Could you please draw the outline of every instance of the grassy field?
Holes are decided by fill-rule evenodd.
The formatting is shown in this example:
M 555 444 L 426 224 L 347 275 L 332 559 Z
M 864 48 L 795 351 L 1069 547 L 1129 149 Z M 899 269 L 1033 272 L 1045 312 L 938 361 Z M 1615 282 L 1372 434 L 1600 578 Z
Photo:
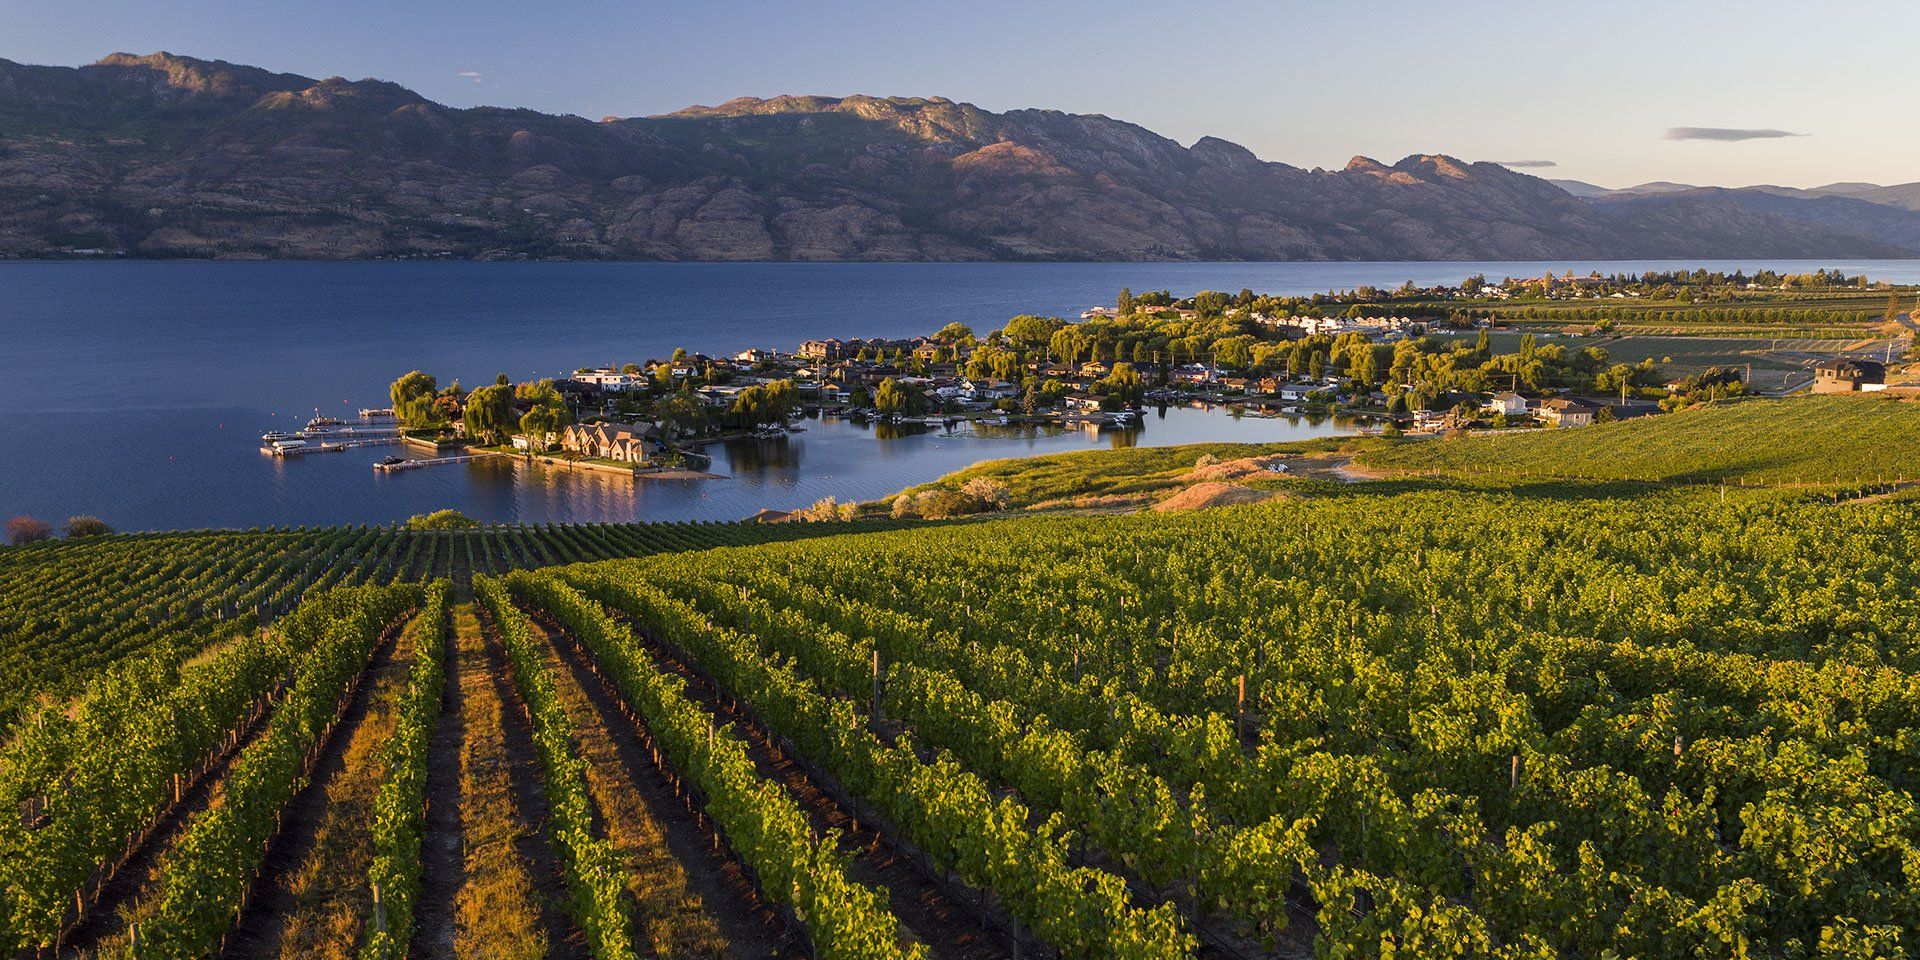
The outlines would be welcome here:
M 1375 472 L 1481 478 L 1530 478 L 1683 482 L 1726 482 L 1775 485 L 1852 484 L 1920 477 L 1920 404 L 1871 395 L 1836 395 L 1720 404 L 1670 415 L 1564 431 L 1398 442 L 1361 453 L 1356 463 Z
M 1229 460 L 1282 453 L 1325 453 L 1363 442 L 1353 437 L 1277 444 L 1201 444 L 1169 447 L 1082 451 L 1026 458 L 1008 458 L 982 462 L 906 491 L 914 493 L 939 487 L 957 488 L 976 478 L 990 479 L 1006 486 L 1009 507 L 1024 508 L 1040 505 L 1072 505 L 1076 499 L 1097 498 L 1131 499 L 1177 486 L 1179 477 L 1191 472 L 1200 456 Z

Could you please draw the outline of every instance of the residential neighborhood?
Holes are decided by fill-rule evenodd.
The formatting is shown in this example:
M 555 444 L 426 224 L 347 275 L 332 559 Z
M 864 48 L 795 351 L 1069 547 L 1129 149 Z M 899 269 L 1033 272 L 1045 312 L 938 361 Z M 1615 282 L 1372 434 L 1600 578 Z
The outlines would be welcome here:
M 504 378 L 470 393 L 416 371 L 394 383 L 393 407 L 410 444 L 460 445 L 463 455 L 511 454 L 639 474 L 702 468 L 702 446 L 731 439 L 787 437 L 802 416 L 828 416 L 914 428 L 976 423 L 1125 430 L 1138 424 L 1143 408 L 1176 405 L 1227 406 L 1247 416 L 1341 416 L 1371 432 L 1414 435 L 1473 430 L 1568 429 L 1656 414 L 1752 392 L 1752 364 L 1695 365 L 1671 373 L 1651 357 L 1615 359 L 1607 350 L 1606 311 L 1573 313 L 1595 323 L 1557 327 L 1512 322 L 1483 304 L 1564 299 L 1670 296 L 1676 284 L 1715 291 L 1801 282 L 1772 275 L 1545 276 L 1494 283 L 1475 277 L 1457 287 L 1371 289 L 1299 298 L 1203 291 L 1187 298 L 1122 289 L 1114 304 L 1090 307 L 1076 320 L 1022 314 L 983 334 L 956 322 L 926 335 L 903 338 L 810 338 L 790 346 L 760 345 L 720 355 L 678 349 L 668 356 L 582 367 L 564 375 L 515 384 Z M 1824 393 L 1887 390 L 1887 366 L 1855 352 L 1807 363 L 1801 388 Z

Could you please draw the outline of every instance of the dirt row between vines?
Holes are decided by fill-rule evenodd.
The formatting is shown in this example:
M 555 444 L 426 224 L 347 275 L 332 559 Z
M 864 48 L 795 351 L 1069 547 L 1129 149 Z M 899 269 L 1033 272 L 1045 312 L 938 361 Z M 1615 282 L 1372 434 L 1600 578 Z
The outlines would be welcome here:
M 867 885 L 885 887 L 891 911 L 913 935 L 941 960 L 995 960 L 1014 956 L 1012 945 L 1002 933 L 1011 923 L 990 905 L 959 901 L 948 885 L 933 878 L 916 859 L 902 852 L 892 838 L 884 836 L 871 819 L 860 819 L 746 712 L 670 649 L 635 630 L 656 666 L 687 681 L 686 694 L 721 723 L 733 723 L 760 775 L 786 788 L 822 835 L 830 829 L 841 831 L 841 850 L 851 858 L 853 878 Z M 549 628 L 577 663 L 576 670 L 585 669 L 586 652 L 549 622 Z
M 622 712 L 618 694 L 607 680 L 590 670 L 572 642 L 535 623 L 535 632 L 546 636 L 557 689 L 574 724 L 579 755 L 589 763 L 588 786 L 599 815 L 601 833 L 617 846 L 629 869 L 628 888 L 635 898 L 636 944 L 650 945 L 655 956 L 666 958 L 724 957 L 747 958 L 804 958 L 803 945 L 758 895 L 753 882 L 727 847 L 717 842 L 711 821 L 690 809 L 663 767 L 654 763 L 641 726 Z
M 365 881 L 372 857 L 372 803 L 386 772 L 376 755 L 395 729 L 395 700 L 404 689 L 416 644 L 417 617 L 395 643 L 384 645 L 373 657 L 345 714 L 321 754 L 307 786 L 284 808 L 282 829 L 270 844 L 265 866 L 245 909 L 221 956 L 227 960 L 342 960 L 353 957 L 371 904 Z

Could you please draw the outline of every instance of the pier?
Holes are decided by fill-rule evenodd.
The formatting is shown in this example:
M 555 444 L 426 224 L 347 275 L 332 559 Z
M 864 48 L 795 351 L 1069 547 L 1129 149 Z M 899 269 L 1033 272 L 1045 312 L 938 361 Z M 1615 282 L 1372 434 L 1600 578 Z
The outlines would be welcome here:
M 400 442 L 398 436 L 350 440 L 310 442 L 304 446 L 294 447 L 278 447 L 271 444 L 263 445 L 261 449 L 262 454 L 281 458 L 320 452 L 341 452 L 349 449 L 396 444 Z
M 468 462 L 497 455 L 492 453 L 474 453 L 442 457 L 402 461 L 394 463 L 377 463 L 373 465 L 376 473 L 389 473 L 438 465 Z

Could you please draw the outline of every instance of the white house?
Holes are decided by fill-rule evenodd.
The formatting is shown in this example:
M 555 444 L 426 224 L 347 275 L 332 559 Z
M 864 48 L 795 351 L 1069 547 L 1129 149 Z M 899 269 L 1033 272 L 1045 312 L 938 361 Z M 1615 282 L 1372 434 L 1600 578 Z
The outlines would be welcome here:
M 1528 405 L 1526 399 L 1517 393 L 1506 391 L 1497 394 L 1485 404 L 1485 409 L 1489 412 L 1513 417 L 1526 416 L 1528 409 Z
M 600 368 L 574 373 L 570 379 L 576 382 L 592 385 L 605 391 L 616 392 L 623 392 L 645 383 L 645 379 L 642 375 L 626 373 L 613 368 Z

